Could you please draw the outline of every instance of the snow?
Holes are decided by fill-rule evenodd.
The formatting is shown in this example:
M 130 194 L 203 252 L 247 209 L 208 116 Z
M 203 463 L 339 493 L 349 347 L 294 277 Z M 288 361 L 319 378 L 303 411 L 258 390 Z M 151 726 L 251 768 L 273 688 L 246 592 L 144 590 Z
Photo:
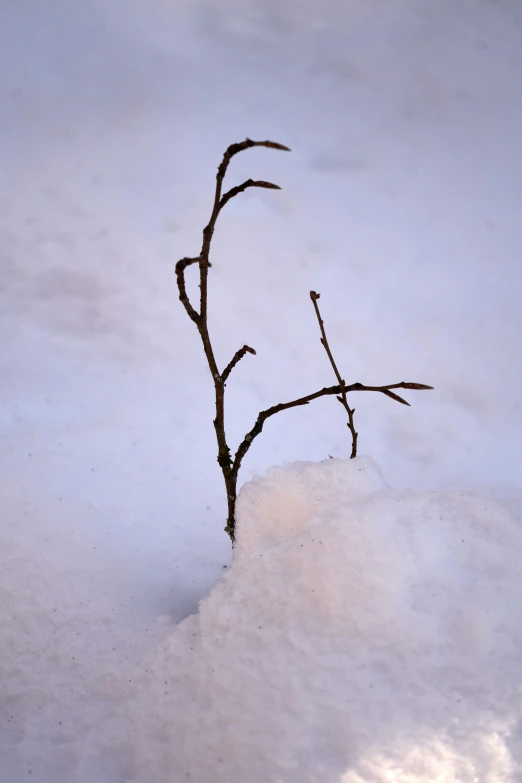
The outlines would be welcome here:
M 22 666 L 30 678 L 12 692 L 13 679 L 3 677 L 3 689 L 19 719 L 9 728 L 18 759 L 32 760 L 32 780 L 79 781 L 197 781 L 203 783 L 258 781 L 357 783 L 361 781 L 445 781 L 503 783 L 520 780 L 522 769 L 521 701 L 522 623 L 517 607 L 521 605 L 522 527 L 501 503 L 467 493 L 422 493 L 391 489 L 370 457 L 351 460 L 328 459 L 322 463 L 298 462 L 271 469 L 242 488 L 238 506 L 237 548 L 229 569 L 194 614 L 172 629 L 167 620 L 150 629 L 148 655 L 136 656 L 140 640 L 119 638 L 116 643 L 128 646 L 126 666 L 117 666 L 113 651 L 97 647 L 110 616 L 86 608 L 75 618 L 73 606 L 83 594 L 79 588 L 54 608 L 47 595 L 34 604 L 50 573 L 38 568 L 30 589 L 12 575 L 5 577 L 14 590 L 2 600 L 2 628 L 16 606 L 16 647 L 8 651 L 6 666 Z M 48 670 L 53 658 L 59 658 L 60 681 L 50 682 Z M 48 643 L 34 662 L 32 637 Z M 88 647 L 84 624 L 95 631 Z
M 292 693 L 279 689 L 296 713 L 284 748 L 280 728 L 257 730 L 274 744 L 274 760 L 266 760 L 267 743 L 252 739 L 240 749 L 211 724 L 215 711 L 202 712 L 222 691 L 203 691 L 212 674 L 196 643 L 213 640 L 207 608 L 250 560 L 285 557 L 292 573 L 290 538 L 335 515 L 326 488 L 313 520 L 303 508 L 302 467 L 266 474 L 270 466 L 291 460 L 331 471 L 350 446 L 342 410 L 329 399 L 270 419 L 245 459 L 240 483 L 262 473 L 243 493 L 241 504 L 255 490 L 264 501 L 240 514 L 245 525 L 230 572 L 230 543 L 223 532 L 226 504 L 215 457 L 211 387 L 196 331 L 177 299 L 174 263 L 197 251 L 210 206 L 215 168 L 226 146 L 247 136 L 289 144 L 291 155 L 256 149 L 234 159 L 226 185 L 254 177 L 279 183 L 283 190 L 246 193 L 229 204 L 215 232 L 209 304 L 211 332 L 221 367 L 244 342 L 257 349 L 236 368 L 227 387 L 227 422 L 232 446 L 249 430 L 260 410 L 334 383 L 309 300 L 310 289 L 321 291 L 322 312 L 335 358 L 347 380 L 373 384 L 409 380 L 433 384 L 435 391 L 408 395 L 411 409 L 377 395 L 353 395 L 360 449 L 374 458 L 397 494 L 383 487 L 369 462 L 355 480 L 346 466 L 343 484 L 361 520 L 372 491 L 387 509 L 377 518 L 393 527 L 396 497 L 416 526 L 424 524 L 432 553 L 446 563 L 470 550 L 440 527 L 434 509 L 443 496 L 461 525 L 473 518 L 506 538 L 522 518 L 520 364 L 522 277 L 520 270 L 522 175 L 522 15 L 519 0 L 279 0 L 175 0 L 32 0 L 3 0 L 0 4 L 0 617 L 0 779 L 92 783 L 152 779 L 146 765 L 165 778 L 186 767 L 208 778 L 213 756 L 199 743 L 198 725 L 230 751 L 217 765 L 234 765 L 248 751 L 261 774 L 281 776 L 293 741 L 303 776 L 389 776 L 397 756 L 435 771 L 396 773 L 404 779 L 466 779 L 458 758 L 475 758 L 476 777 L 517 778 L 516 677 L 510 682 L 509 650 L 516 635 L 518 595 L 505 572 L 509 626 L 488 665 L 480 657 L 504 611 L 493 600 L 502 584 L 489 575 L 482 595 L 463 583 L 468 606 L 454 650 L 469 647 L 469 659 L 484 680 L 468 689 L 477 722 L 466 727 L 470 748 L 445 726 L 446 713 L 415 706 L 412 728 L 406 703 L 394 740 L 373 701 L 375 752 L 370 747 L 361 712 L 361 732 L 345 729 L 346 712 L 301 737 L 298 727 L 324 712 L 325 702 L 305 696 L 324 681 L 316 670 L 292 703 Z M 373 556 L 399 593 L 414 575 L 406 553 L 394 567 L 377 546 Z M 434 621 L 446 611 L 418 589 L 417 633 L 432 640 Z M 312 652 L 327 598 L 320 592 L 308 600 L 317 611 L 301 623 Z M 380 594 L 381 615 L 398 626 L 410 616 Z M 380 674 L 392 690 L 403 675 L 391 662 Z M 493 543 L 468 573 L 482 581 Z M 364 649 L 362 636 L 348 649 L 338 633 L 339 659 Z M 458 666 L 435 683 L 444 697 Z M 356 583 L 361 607 L 370 603 L 363 580 Z M 482 708 L 495 686 L 494 719 Z M 350 756 L 340 734 L 362 744 Z M 256 586 L 254 576 L 236 588 L 247 595 Z M 313 772 L 313 764 L 336 765 L 337 772 Z M 200 663 L 201 685 L 194 684 L 192 661 Z M 340 676 L 337 688 L 356 698 Z M 309 565 L 321 577 L 320 559 Z M 238 607 L 229 624 L 242 622 Z

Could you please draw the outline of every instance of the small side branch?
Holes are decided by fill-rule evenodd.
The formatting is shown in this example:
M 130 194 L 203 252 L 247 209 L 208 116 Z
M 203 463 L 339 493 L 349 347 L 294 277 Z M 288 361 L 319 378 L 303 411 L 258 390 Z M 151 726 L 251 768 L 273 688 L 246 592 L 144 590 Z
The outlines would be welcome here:
M 230 199 L 247 189 L 247 187 L 260 187 L 274 189 L 280 189 L 277 185 L 262 181 L 248 180 L 244 183 L 229 190 L 222 196 L 223 181 L 232 157 L 241 152 L 253 147 L 263 147 L 283 151 L 291 151 L 284 145 L 267 140 L 263 141 L 254 141 L 248 138 L 242 142 L 230 145 L 225 152 L 217 172 L 213 207 L 209 222 L 203 231 L 203 239 L 200 257 L 202 262 L 200 262 L 200 312 L 202 320 L 207 318 L 208 285 L 208 261 L 211 243 L 216 223 L 221 210 Z
M 248 345 L 244 345 L 243 347 L 236 352 L 234 356 L 225 369 L 221 376 L 222 382 L 225 384 L 232 370 L 245 355 L 249 353 L 256 355 L 256 351 Z
M 364 385 L 358 382 L 348 385 L 343 380 L 341 385 L 326 387 L 316 392 L 286 403 L 282 403 L 260 412 L 253 427 L 245 436 L 237 450 L 232 467 L 232 472 L 237 475 L 244 457 L 248 451 L 253 441 L 262 431 L 265 421 L 272 416 L 284 410 L 305 405 L 324 396 L 341 395 L 343 388 L 346 393 L 354 391 L 371 391 L 380 392 L 404 404 L 410 405 L 404 400 L 388 391 L 394 388 L 402 388 L 416 390 L 430 390 L 434 388 L 427 385 L 409 382 L 402 382 L 378 387 Z
M 253 187 L 269 189 L 282 189 L 278 185 L 265 181 L 256 181 L 249 179 L 241 184 L 232 188 L 223 195 L 220 200 L 219 205 L 220 210 L 224 207 L 229 200 L 249 188 Z
M 175 268 L 180 300 L 184 306 L 190 318 L 197 324 L 200 318 L 199 314 L 191 304 L 186 291 L 185 278 L 185 269 L 189 266 L 197 263 L 201 263 L 201 257 L 191 258 L 186 257 L 178 261 Z
M 207 316 L 208 306 L 208 276 L 211 265 L 209 259 L 212 240 L 217 220 L 222 209 L 233 197 L 252 187 L 279 189 L 277 185 L 266 181 L 249 179 L 239 185 L 232 188 L 222 195 L 223 180 L 232 157 L 242 151 L 252 147 L 264 147 L 276 150 L 289 151 L 288 147 L 272 141 L 253 141 L 247 138 L 245 141 L 230 145 L 225 152 L 217 171 L 213 205 L 209 221 L 203 230 L 201 250 L 198 257 L 181 259 L 176 265 L 176 274 L 180 300 L 190 318 L 196 325 L 202 341 L 203 348 L 214 383 L 216 412 L 214 421 L 218 450 L 218 462 L 222 471 L 227 493 L 228 515 L 226 530 L 233 543 L 235 526 L 235 508 L 237 485 L 237 473 L 233 472 L 231 456 L 227 441 L 225 429 L 225 383 L 234 367 L 247 352 L 255 354 L 255 350 L 246 345 L 238 351 L 220 375 L 209 332 Z M 191 303 L 186 290 L 185 271 L 187 267 L 198 264 L 200 296 L 199 312 Z
M 323 396 L 340 393 L 340 386 L 333 386 L 331 387 L 326 387 L 316 392 L 286 403 L 282 403 L 260 412 L 254 425 L 251 430 L 247 433 L 238 448 L 235 456 L 232 468 L 233 472 L 237 474 L 239 470 L 243 459 L 250 447 L 252 442 L 262 431 L 265 421 L 270 417 L 284 410 L 309 404 L 310 402 Z
M 266 148 L 284 151 L 292 151 L 287 146 L 267 140 L 263 141 L 254 141 L 248 138 L 241 142 L 230 145 L 225 152 L 221 163 L 218 168 L 217 179 L 222 181 L 226 173 L 229 164 L 233 156 L 252 147 L 257 147 L 261 146 Z
M 373 391 L 382 393 L 394 400 L 408 406 L 411 404 L 398 395 L 390 391 L 391 389 L 400 388 L 414 390 L 433 390 L 434 387 L 422 384 L 410 382 L 403 382 L 381 386 L 367 386 L 357 382 L 345 388 L 348 391 Z
M 355 429 L 353 415 L 356 409 L 351 409 L 347 401 L 345 385 L 342 379 L 332 354 L 327 338 L 323 320 L 320 313 L 318 302 L 320 294 L 314 291 L 310 291 L 310 297 L 312 301 L 318 321 L 321 333 L 320 340 L 327 354 L 341 389 L 341 395 L 336 398 L 342 404 L 346 411 L 348 416 L 348 420 L 347 425 L 351 433 L 352 439 L 352 448 L 350 458 L 355 458 L 357 454 L 357 444 L 358 434 Z

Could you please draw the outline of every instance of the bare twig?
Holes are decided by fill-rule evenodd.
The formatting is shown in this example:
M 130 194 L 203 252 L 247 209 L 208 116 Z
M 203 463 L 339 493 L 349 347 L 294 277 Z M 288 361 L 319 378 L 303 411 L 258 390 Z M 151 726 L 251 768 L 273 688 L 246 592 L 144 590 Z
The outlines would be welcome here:
M 254 141 L 247 138 L 244 142 L 230 145 L 225 152 L 217 173 L 213 208 L 209 222 L 203 231 L 203 241 L 201 255 L 203 262 L 208 262 L 200 265 L 200 314 L 206 321 L 207 311 L 208 264 L 211 241 L 217 219 L 222 208 L 232 196 L 221 202 L 222 183 L 232 157 L 242 151 L 259 146 L 282 151 L 291 151 L 288 147 L 268 140 L 264 141 Z M 266 183 L 259 186 L 265 187 Z
M 357 444 L 358 434 L 355 430 L 353 416 L 355 409 L 351 409 L 347 401 L 345 385 L 342 379 L 332 354 L 327 338 L 322 317 L 321 316 L 318 304 L 320 294 L 314 291 L 310 291 L 310 295 L 316 314 L 321 332 L 321 336 L 320 340 L 327 354 L 337 379 L 341 388 L 341 395 L 336 399 L 342 404 L 346 411 L 348 416 L 348 420 L 347 425 L 350 430 L 352 437 L 352 448 L 350 458 L 355 458 L 357 453 Z
M 414 389 L 432 389 L 430 386 L 405 382 L 378 387 L 372 387 L 357 383 L 347 386 L 340 375 L 330 350 L 317 304 L 319 294 L 311 293 L 322 334 L 321 341 L 326 350 L 338 381 L 338 385 L 325 388 L 290 402 L 279 404 L 260 412 L 253 427 L 246 435 L 232 458 L 225 431 L 225 419 L 224 396 L 226 382 L 234 368 L 247 353 L 255 354 L 255 350 L 246 345 L 237 351 L 222 373 L 220 374 L 208 330 L 207 314 L 209 258 L 211 243 L 217 219 L 221 211 L 230 200 L 250 187 L 280 189 L 277 185 L 261 180 L 248 180 L 222 194 L 223 181 L 232 157 L 242 151 L 258 146 L 276 150 L 289 151 L 289 147 L 270 141 L 253 141 L 247 138 L 244 142 L 230 145 L 225 152 L 217 171 L 213 206 L 209 221 L 203 230 L 202 246 L 199 256 L 192 258 L 183 258 L 175 265 L 179 297 L 189 316 L 196 325 L 202 341 L 204 351 L 214 383 L 216 412 L 214 421 L 218 450 L 217 460 L 222 471 L 227 492 L 228 512 L 226 530 L 233 543 L 235 538 L 235 510 L 238 474 L 242 461 L 255 437 L 260 434 L 267 419 L 281 411 L 307 404 L 314 400 L 327 395 L 337 395 L 347 410 L 353 439 L 352 456 L 355 456 L 357 435 L 353 427 L 353 412 L 346 401 L 346 393 L 353 391 L 378 391 L 404 404 L 410 404 L 389 390 L 397 388 Z M 186 290 L 185 268 L 198 263 L 200 279 L 200 297 L 199 312 L 191 303 Z
M 216 222 L 221 210 L 232 198 L 250 187 L 278 189 L 277 185 L 260 180 L 248 180 L 222 195 L 222 185 L 229 164 L 233 156 L 244 150 L 258 146 L 276 150 L 289 151 L 289 147 L 270 141 L 253 141 L 247 138 L 244 142 L 230 145 L 225 152 L 217 172 L 213 206 L 209 222 L 204 228 L 201 251 L 198 257 L 181 259 L 176 266 L 176 272 L 179 297 L 189 316 L 197 326 L 202 342 L 205 355 L 214 381 L 216 414 L 213 421 L 218 445 L 218 462 L 222 470 L 227 491 L 228 509 L 227 531 L 233 542 L 235 525 L 235 509 L 237 482 L 237 473 L 232 471 L 232 460 L 226 437 L 224 399 L 225 382 L 233 368 L 247 352 L 256 353 L 246 346 L 238 351 L 222 374 L 219 371 L 208 330 L 207 316 L 208 290 L 208 271 L 211 265 L 209 260 L 210 248 Z M 200 302 L 199 313 L 191 303 L 186 290 L 185 277 L 185 269 L 189 266 L 197 263 L 199 267 L 200 281 Z
M 196 258 L 184 258 L 177 262 L 176 269 L 177 282 L 179 293 L 179 298 L 186 310 L 190 318 L 197 324 L 200 316 L 190 303 L 186 290 L 184 273 L 186 268 L 191 265 L 200 262 L 200 257 Z
M 221 197 L 219 206 L 220 210 L 224 207 L 229 200 L 249 188 L 254 187 L 277 190 L 282 189 L 275 184 L 264 181 L 256 181 L 249 179 L 241 184 L 232 188 Z
M 324 388 L 318 391 L 289 402 L 279 404 L 260 412 L 255 424 L 245 436 L 237 450 L 232 469 L 237 475 L 242 461 L 255 437 L 261 433 L 265 421 L 272 416 L 284 410 L 305 405 L 323 396 L 338 395 L 342 394 L 342 388 L 348 393 L 354 391 L 371 391 L 380 392 L 387 395 L 390 388 L 402 388 L 420 390 L 430 390 L 434 388 L 423 384 L 404 382 L 377 387 L 364 385 L 358 382 L 348 385 L 342 380 L 342 384 Z
M 241 349 L 238 350 L 232 359 L 223 372 L 221 377 L 224 384 L 229 376 L 232 370 L 239 361 L 248 353 L 256 355 L 256 351 L 248 345 L 244 345 Z

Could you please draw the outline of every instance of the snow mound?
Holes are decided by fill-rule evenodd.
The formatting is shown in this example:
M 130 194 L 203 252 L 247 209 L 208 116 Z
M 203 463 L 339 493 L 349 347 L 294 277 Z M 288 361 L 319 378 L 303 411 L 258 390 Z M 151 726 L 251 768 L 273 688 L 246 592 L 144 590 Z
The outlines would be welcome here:
M 419 494 L 389 489 L 372 460 L 361 458 L 349 461 L 329 460 L 319 464 L 296 463 L 272 470 L 243 487 L 238 503 L 238 539 L 232 566 L 201 607 L 199 614 L 182 622 L 136 673 L 118 712 L 96 732 L 90 731 L 83 747 L 87 756 L 77 768 L 77 780 L 100 779 L 111 756 L 111 781 L 225 783 L 433 783 L 508 783 L 522 780 L 521 681 L 522 649 L 521 585 L 522 529 L 500 503 L 465 493 Z

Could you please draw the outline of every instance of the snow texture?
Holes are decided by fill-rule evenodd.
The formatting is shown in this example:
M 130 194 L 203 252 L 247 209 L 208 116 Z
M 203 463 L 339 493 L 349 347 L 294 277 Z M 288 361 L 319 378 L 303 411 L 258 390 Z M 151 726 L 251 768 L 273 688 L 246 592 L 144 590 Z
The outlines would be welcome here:
M 195 614 L 164 635 L 153 652 L 122 671 L 105 672 L 98 697 L 93 700 L 93 676 L 79 659 L 85 695 L 91 706 L 75 719 L 52 726 L 57 700 L 65 707 L 71 700 L 67 694 L 40 692 L 20 685 L 8 695 L 15 711 L 23 702 L 27 720 L 18 732 L 20 755 L 35 759 L 43 742 L 54 741 L 55 781 L 89 781 L 235 783 L 433 783 L 514 783 L 522 778 L 522 740 L 520 723 L 522 646 L 521 589 L 522 528 L 501 503 L 466 493 L 415 493 L 390 489 L 372 459 L 361 457 L 354 460 L 329 459 L 321 463 L 298 462 L 271 469 L 242 488 L 238 504 L 238 541 L 231 567 Z M 52 612 L 18 595 L 19 623 L 39 637 Z M 14 668 L 24 651 L 18 649 L 7 663 Z M 35 768 L 31 779 L 49 780 Z
M 517 780 L 521 739 L 517 739 L 519 594 L 512 572 L 519 545 L 503 546 L 522 517 L 521 442 L 522 222 L 522 2 L 516 0 L 240 0 L 0 0 L 0 726 L 0 783 L 165 783 L 218 781 L 367 780 Z M 247 191 L 228 205 L 215 232 L 209 301 L 212 335 L 220 368 L 247 342 L 258 354 L 241 362 L 227 386 L 227 427 L 231 447 L 251 428 L 259 411 L 334 383 L 309 300 L 309 289 L 320 290 L 330 343 L 344 378 L 371 384 L 415 379 L 437 387 L 433 392 L 408 395 L 411 409 L 378 395 L 353 395 L 361 449 L 372 455 L 393 487 L 462 492 L 424 497 L 375 487 L 373 467 L 343 480 L 347 502 L 326 495 L 312 518 L 306 498 L 313 471 L 335 471 L 325 456 L 347 457 L 350 447 L 341 406 L 327 398 L 271 419 L 244 460 L 241 482 L 284 460 L 312 460 L 317 467 L 288 468 L 246 487 L 242 495 L 241 530 L 234 565 L 198 615 L 184 621 L 218 582 L 230 557 L 230 543 L 222 531 L 227 505 L 216 463 L 212 389 L 198 337 L 179 302 L 173 265 L 180 256 L 196 254 L 211 205 L 213 178 L 223 149 L 246 136 L 289 144 L 292 155 L 254 149 L 232 160 L 226 187 L 254 176 L 280 184 L 282 191 Z M 388 553 L 355 532 L 358 525 L 370 530 L 396 529 Z M 324 628 L 343 614 L 349 615 L 333 641 Z M 467 525 L 483 519 L 484 533 L 467 536 Z M 497 551 L 503 572 L 484 571 Z M 197 278 L 187 273 L 188 290 L 197 296 Z M 411 559 L 407 527 L 420 552 Z M 309 611 L 295 600 L 300 583 Z M 511 501 L 478 500 L 470 491 Z M 479 561 L 453 568 L 468 553 Z M 374 557 L 383 572 L 367 574 Z

